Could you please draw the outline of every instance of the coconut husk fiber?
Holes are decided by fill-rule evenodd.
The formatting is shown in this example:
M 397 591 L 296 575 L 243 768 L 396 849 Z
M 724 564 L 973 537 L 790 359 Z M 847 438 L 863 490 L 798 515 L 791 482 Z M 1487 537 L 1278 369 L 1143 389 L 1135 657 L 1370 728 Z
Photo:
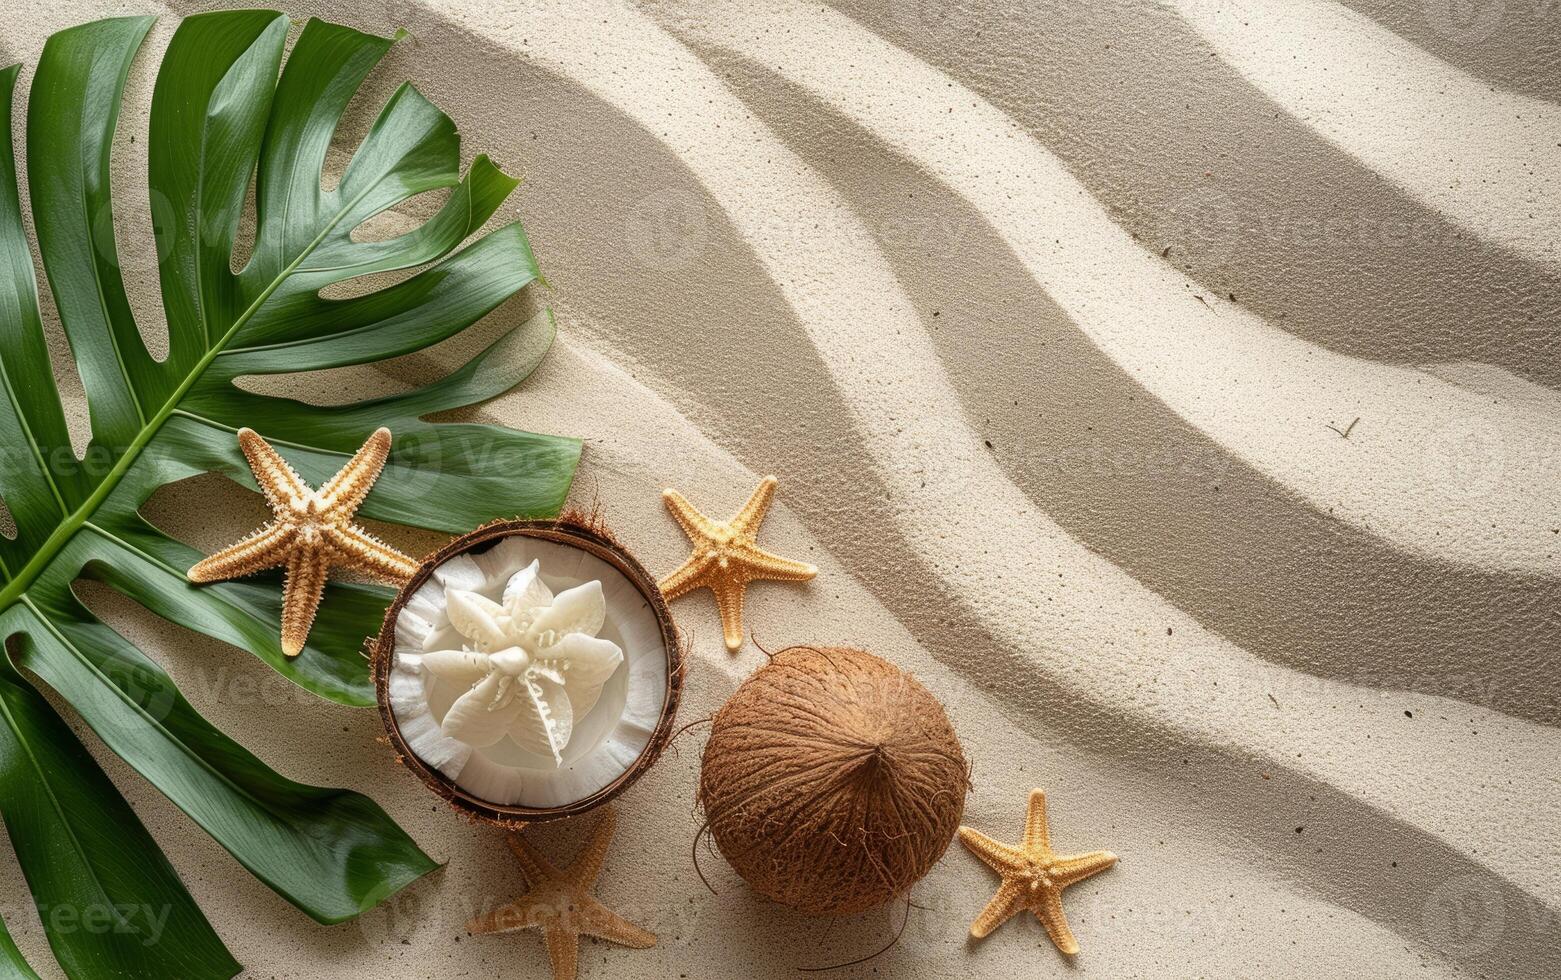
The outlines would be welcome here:
M 956 735 L 939 701 L 915 678 L 875 655 L 852 648 L 797 646 L 780 651 L 738 689 L 715 717 L 703 758 L 699 798 L 719 851 L 746 882 L 764 896 L 810 914 L 845 916 L 869 909 L 902 894 L 927 873 L 945 851 L 960 824 L 968 783 L 968 766 Z

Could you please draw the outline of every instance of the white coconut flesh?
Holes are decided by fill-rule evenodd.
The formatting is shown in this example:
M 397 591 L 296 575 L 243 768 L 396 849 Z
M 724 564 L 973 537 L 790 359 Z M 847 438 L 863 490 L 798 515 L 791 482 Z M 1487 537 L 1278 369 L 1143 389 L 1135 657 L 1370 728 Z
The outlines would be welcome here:
M 655 611 L 634 584 L 613 565 L 577 547 L 516 534 L 480 554 L 456 556 L 436 567 L 398 614 L 388 697 L 397 727 L 410 752 L 472 796 L 489 803 L 545 809 L 569 805 L 608 786 L 632 767 L 647 747 L 660 720 L 667 692 L 669 655 Z M 569 681 L 566 730 L 545 738 L 510 705 L 515 697 L 527 697 L 523 669 L 538 653 L 538 643 L 512 645 L 501 636 L 480 644 L 456 626 L 458 621 L 473 630 L 466 608 L 495 609 L 524 588 L 538 599 L 587 602 L 597 586 L 599 582 L 603 611 L 598 629 L 593 618 L 585 626 L 598 653 L 611 644 L 621 651 L 622 661 L 597 689 L 600 671 L 588 675 L 583 691 L 567 670 L 533 677 L 543 694 L 558 690 L 558 680 Z M 471 697 L 453 714 L 452 709 L 467 692 L 481 693 L 483 706 L 497 706 L 492 718 L 474 712 Z M 450 668 L 463 655 L 472 661 L 469 673 Z M 511 728 L 504 723 L 512 714 L 519 718 Z M 513 610 L 527 603 L 513 600 L 507 607 Z M 452 737 L 450 729 L 478 745 Z M 559 638 L 545 634 L 540 645 Z M 452 621 L 451 597 L 458 605 Z

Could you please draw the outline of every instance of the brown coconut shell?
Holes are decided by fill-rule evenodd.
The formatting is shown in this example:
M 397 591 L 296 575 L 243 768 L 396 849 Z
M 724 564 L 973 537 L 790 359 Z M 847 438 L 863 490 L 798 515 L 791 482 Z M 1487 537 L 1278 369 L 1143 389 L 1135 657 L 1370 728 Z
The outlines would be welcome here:
M 970 773 L 960 744 L 941 704 L 921 683 L 889 662 L 859 649 L 802 646 L 783 649 L 741 686 L 717 714 L 703 755 L 699 797 L 718 849 L 743 879 L 762 895 L 808 914 L 853 915 L 901 895 L 930 870 L 950 843 L 961 821 Z
M 412 578 L 403 586 L 387 610 L 380 631 L 370 645 L 371 668 L 381 717 L 390 743 L 402 763 L 455 810 L 471 818 L 510 829 L 580 815 L 615 798 L 636 781 L 658 760 L 673 734 L 673 725 L 681 698 L 686 665 L 683 642 L 655 578 L 640 563 L 604 526 L 598 515 L 570 511 L 553 520 L 514 520 L 493 522 L 456 539 L 422 560 Z M 595 793 L 560 807 L 547 808 L 497 804 L 476 797 L 416 756 L 402 737 L 389 702 L 389 681 L 395 650 L 395 626 L 399 614 L 414 593 L 427 581 L 435 568 L 458 555 L 483 552 L 504 538 L 519 534 L 582 549 L 613 566 L 634 584 L 653 610 L 667 653 L 667 689 L 659 720 L 644 751 L 623 774 Z

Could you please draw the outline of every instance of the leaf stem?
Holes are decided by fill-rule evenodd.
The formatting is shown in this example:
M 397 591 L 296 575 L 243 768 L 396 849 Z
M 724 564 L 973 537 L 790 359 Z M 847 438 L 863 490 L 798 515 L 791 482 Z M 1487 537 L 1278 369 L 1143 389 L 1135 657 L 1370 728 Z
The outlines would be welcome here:
M 276 277 L 235 320 L 226 332 L 211 346 L 160 408 L 145 424 L 105 477 L 79 507 L 64 518 L 26 564 L 0 593 L 0 612 L 8 608 L 20 598 L 113 491 L 179 404 L 227 345 L 270 297 L 335 228 L 378 184 L 377 179 L 338 211 L 313 240 Z

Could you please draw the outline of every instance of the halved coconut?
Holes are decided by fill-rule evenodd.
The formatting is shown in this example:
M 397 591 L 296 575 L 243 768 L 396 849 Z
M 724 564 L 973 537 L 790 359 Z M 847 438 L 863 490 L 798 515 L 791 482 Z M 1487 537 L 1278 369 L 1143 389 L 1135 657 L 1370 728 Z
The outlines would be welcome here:
M 680 638 L 655 579 L 596 522 L 567 514 L 556 521 L 499 521 L 462 536 L 427 559 L 392 603 L 370 653 L 381 715 L 391 742 L 404 764 L 460 812 L 504 826 L 576 816 L 618 795 L 656 761 L 671 736 L 685 669 Z

